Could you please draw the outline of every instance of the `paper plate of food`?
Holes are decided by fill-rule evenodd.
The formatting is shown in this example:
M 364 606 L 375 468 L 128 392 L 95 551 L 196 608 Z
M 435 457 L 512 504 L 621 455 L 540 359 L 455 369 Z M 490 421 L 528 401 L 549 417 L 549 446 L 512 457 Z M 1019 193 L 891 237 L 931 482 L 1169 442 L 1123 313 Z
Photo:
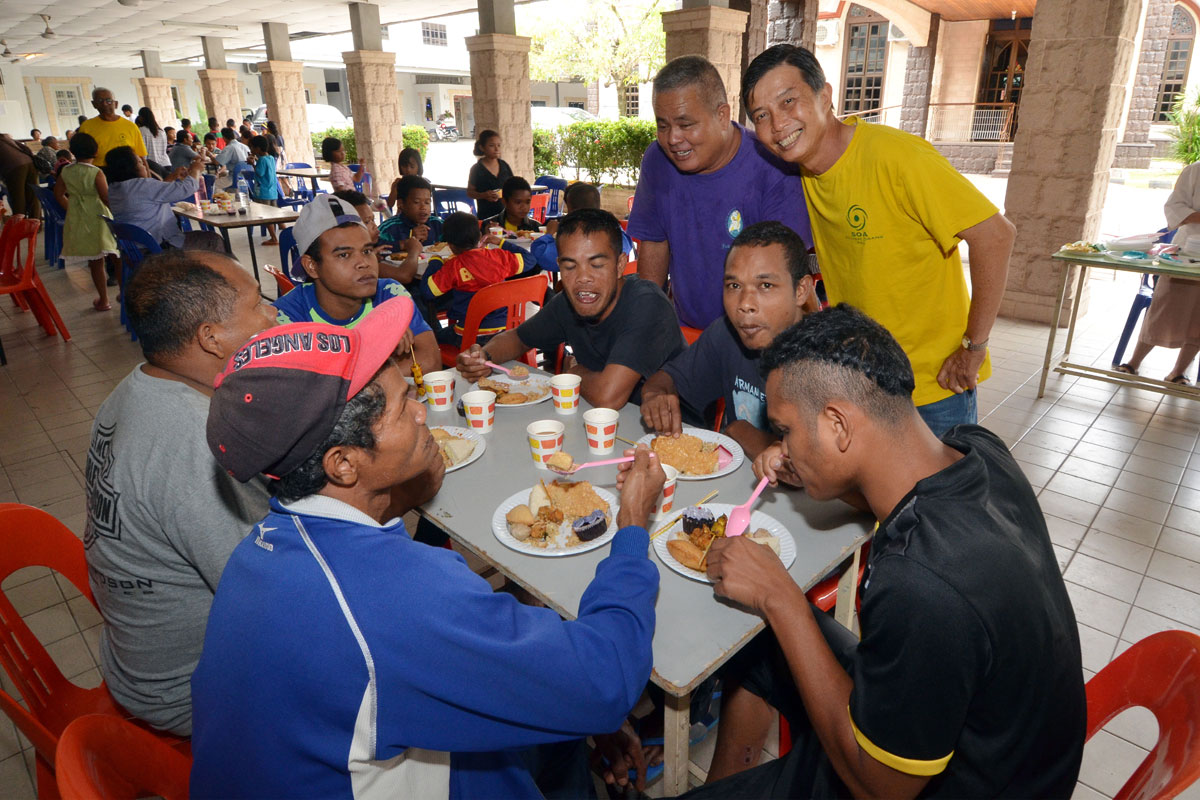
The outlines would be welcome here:
M 449 426 L 430 426 L 430 430 L 439 447 L 445 467 L 445 473 L 448 474 L 469 465 L 481 457 L 486 448 L 486 440 L 477 432 L 468 428 Z
M 1106 250 L 1116 253 L 1131 251 L 1142 251 L 1149 250 L 1161 238 L 1162 234 L 1158 232 L 1128 236 L 1108 241 L 1106 245 Z
M 498 506 L 492 520 L 493 533 L 500 542 L 513 550 L 539 557 L 562 557 L 594 550 L 609 542 L 616 534 L 617 498 L 610 491 L 594 487 L 587 481 L 556 480 L 549 482 L 543 480 L 533 487 L 516 492 Z
M 1111 250 L 1106 250 L 1103 254 L 1112 259 L 1141 266 L 1148 266 L 1155 263 L 1156 258 L 1146 251 L 1138 250 L 1117 251 Z
M 550 390 L 549 377 L 540 375 L 532 375 L 522 382 L 502 375 L 495 375 L 492 377 L 484 378 L 470 388 L 496 392 L 498 406 L 522 407 L 544 402 L 550 398 Z
M 679 480 L 704 480 L 730 474 L 744 462 L 744 452 L 738 443 L 730 437 L 717 432 L 685 427 L 679 437 L 648 434 L 637 440 L 637 444 L 646 444 L 657 453 L 662 462 L 674 467 L 679 471 Z
M 678 574 L 696 581 L 711 583 L 705 571 L 708 549 L 713 539 L 723 537 L 728 516 L 736 506 L 729 504 L 710 503 L 685 509 L 681 518 L 666 532 L 658 536 L 653 543 L 654 550 L 663 563 Z M 776 519 L 761 511 L 753 511 L 750 524 L 745 536 L 756 543 L 770 548 L 779 556 L 785 568 L 790 568 L 795 560 L 797 552 L 794 538 Z

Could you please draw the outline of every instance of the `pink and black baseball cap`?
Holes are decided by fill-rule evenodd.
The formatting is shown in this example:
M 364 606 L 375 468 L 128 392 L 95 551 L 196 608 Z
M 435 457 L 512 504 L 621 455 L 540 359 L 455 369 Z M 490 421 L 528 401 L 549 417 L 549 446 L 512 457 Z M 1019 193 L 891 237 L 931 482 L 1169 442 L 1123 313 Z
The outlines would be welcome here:
M 207 441 L 218 463 L 242 483 L 261 473 L 276 480 L 300 466 L 328 437 L 349 399 L 361 391 L 394 353 L 410 322 L 415 309 L 411 299 L 400 295 L 380 304 L 353 328 L 311 322 L 272 327 L 256 335 L 234 354 L 225 370 L 216 378 L 207 421 Z

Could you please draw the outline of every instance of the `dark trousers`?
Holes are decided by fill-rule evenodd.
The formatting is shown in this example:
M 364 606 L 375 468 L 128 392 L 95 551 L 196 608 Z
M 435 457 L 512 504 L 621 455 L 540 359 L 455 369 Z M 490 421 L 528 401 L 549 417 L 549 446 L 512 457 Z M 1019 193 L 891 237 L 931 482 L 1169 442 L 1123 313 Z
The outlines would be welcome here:
M 42 215 L 40 204 L 34 191 L 37 184 L 38 174 L 34 164 L 30 163 L 21 165 L 4 174 L 3 178 L 9 193 L 9 201 L 14 215 L 24 215 L 31 218 L 41 219 Z

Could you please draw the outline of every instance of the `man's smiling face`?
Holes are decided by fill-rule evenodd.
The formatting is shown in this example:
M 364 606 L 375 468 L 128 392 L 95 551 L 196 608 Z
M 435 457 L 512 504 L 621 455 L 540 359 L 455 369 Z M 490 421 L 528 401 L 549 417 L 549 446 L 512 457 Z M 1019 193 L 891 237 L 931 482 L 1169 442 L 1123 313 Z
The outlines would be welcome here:
M 657 128 L 658 143 L 678 170 L 685 173 L 703 173 L 712 171 L 721 164 L 729 146 L 727 138 L 731 133 L 729 104 L 725 103 L 714 105 L 704 94 L 700 85 L 695 84 L 655 93 L 653 102 Z
M 748 119 L 754 126 L 757 137 L 776 155 L 789 162 L 809 167 L 816 162 L 824 138 L 832 133 L 831 124 L 836 125 L 836 121 L 828 111 L 831 101 L 831 88 L 828 83 L 820 92 L 814 92 L 804 80 L 800 69 L 789 64 L 781 64 L 768 71 L 756 84 L 747 102 Z

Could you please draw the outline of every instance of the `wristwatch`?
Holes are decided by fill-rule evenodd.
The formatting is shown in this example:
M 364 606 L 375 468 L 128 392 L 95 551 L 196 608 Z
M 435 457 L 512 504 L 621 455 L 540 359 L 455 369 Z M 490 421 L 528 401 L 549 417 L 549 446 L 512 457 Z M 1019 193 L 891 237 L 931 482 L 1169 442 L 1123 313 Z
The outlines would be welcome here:
M 961 345 L 963 349 L 972 352 L 976 352 L 985 350 L 988 343 L 987 339 L 981 342 L 976 343 L 972 341 L 969 335 L 964 334 L 961 341 Z

